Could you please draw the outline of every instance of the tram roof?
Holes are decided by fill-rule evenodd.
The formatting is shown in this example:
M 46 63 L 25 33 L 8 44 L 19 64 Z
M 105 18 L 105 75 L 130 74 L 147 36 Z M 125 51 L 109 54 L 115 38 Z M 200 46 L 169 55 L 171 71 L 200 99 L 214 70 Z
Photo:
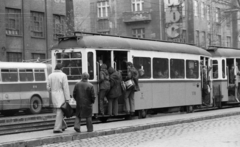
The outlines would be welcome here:
M 240 57 L 240 49 L 234 48 L 223 48 L 217 47 L 208 51 L 212 54 L 212 57 L 227 57 L 229 58 Z
M 43 63 L 37 63 L 23 62 L 0 62 L 0 68 L 46 68 L 47 65 Z
M 61 40 L 58 45 L 55 46 L 51 49 L 56 49 L 77 48 L 85 48 L 106 49 L 127 49 L 138 50 L 153 51 L 166 52 L 179 53 L 192 54 L 210 56 L 212 55 L 205 50 L 201 48 L 194 46 L 186 44 L 174 43 L 160 41 L 148 40 L 136 39 L 130 38 L 126 38 L 107 36 L 74 36 L 72 37 L 66 37 Z

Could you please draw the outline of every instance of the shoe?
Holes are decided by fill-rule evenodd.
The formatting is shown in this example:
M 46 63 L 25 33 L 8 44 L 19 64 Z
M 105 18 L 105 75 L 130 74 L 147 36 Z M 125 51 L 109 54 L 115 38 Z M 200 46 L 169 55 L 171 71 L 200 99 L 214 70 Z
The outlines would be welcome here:
M 134 112 L 130 112 L 130 115 L 133 116 L 136 114 Z
M 61 129 L 63 130 L 61 131 L 64 131 L 68 128 L 66 127 Z
M 81 132 L 80 129 L 76 128 L 74 128 L 75 131 L 79 133 Z
M 62 133 L 62 131 L 58 130 L 54 130 L 53 133 Z
M 93 132 L 93 130 L 89 130 L 86 132 Z

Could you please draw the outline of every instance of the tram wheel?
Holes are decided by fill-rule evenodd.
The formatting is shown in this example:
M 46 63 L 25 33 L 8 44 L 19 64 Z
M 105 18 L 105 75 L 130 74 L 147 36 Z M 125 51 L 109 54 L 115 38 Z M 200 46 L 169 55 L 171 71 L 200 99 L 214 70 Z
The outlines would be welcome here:
M 144 110 L 139 110 L 138 113 L 138 117 L 139 119 L 144 118 L 146 118 L 147 114 L 147 110 L 146 110 L 142 109 Z
M 187 106 L 186 109 L 187 114 L 188 113 L 192 113 L 193 111 L 193 106 Z
M 99 117 L 98 120 L 99 118 L 100 122 L 104 123 L 107 122 L 108 118 L 109 117 Z
M 42 108 L 42 102 L 40 98 L 41 97 L 35 96 L 33 96 L 30 101 L 30 105 L 29 112 L 32 114 L 37 114 L 41 112 Z
M 18 111 L 19 110 L 3 110 L 5 111 L 1 111 L 1 114 L 5 116 L 11 116 L 15 115 Z

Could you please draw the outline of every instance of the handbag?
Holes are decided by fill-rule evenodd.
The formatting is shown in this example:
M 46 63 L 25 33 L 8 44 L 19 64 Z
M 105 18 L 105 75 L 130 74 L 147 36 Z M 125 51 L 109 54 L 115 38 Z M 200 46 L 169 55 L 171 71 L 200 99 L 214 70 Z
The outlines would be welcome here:
M 62 107 L 60 107 L 64 114 L 64 116 L 66 116 L 68 118 L 72 117 L 74 114 L 74 112 L 72 108 L 68 102 L 64 102 L 61 106 Z
M 126 89 L 128 89 L 132 88 L 135 84 L 133 80 L 131 79 L 127 81 L 125 81 Z

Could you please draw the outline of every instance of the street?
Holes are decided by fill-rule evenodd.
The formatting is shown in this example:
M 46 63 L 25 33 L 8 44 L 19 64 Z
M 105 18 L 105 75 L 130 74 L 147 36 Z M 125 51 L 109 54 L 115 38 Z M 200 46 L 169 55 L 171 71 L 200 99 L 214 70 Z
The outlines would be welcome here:
M 44 145 L 43 147 L 56 147 L 60 146 L 69 147 L 95 147 L 93 146 L 100 147 L 160 147 L 158 146 L 165 147 L 240 147 L 240 114 L 235 116 L 225 117 L 221 118 L 202 121 L 190 123 L 186 123 L 177 125 L 156 128 L 140 131 L 104 136 L 87 139 L 78 140 L 67 142 L 54 144 Z

